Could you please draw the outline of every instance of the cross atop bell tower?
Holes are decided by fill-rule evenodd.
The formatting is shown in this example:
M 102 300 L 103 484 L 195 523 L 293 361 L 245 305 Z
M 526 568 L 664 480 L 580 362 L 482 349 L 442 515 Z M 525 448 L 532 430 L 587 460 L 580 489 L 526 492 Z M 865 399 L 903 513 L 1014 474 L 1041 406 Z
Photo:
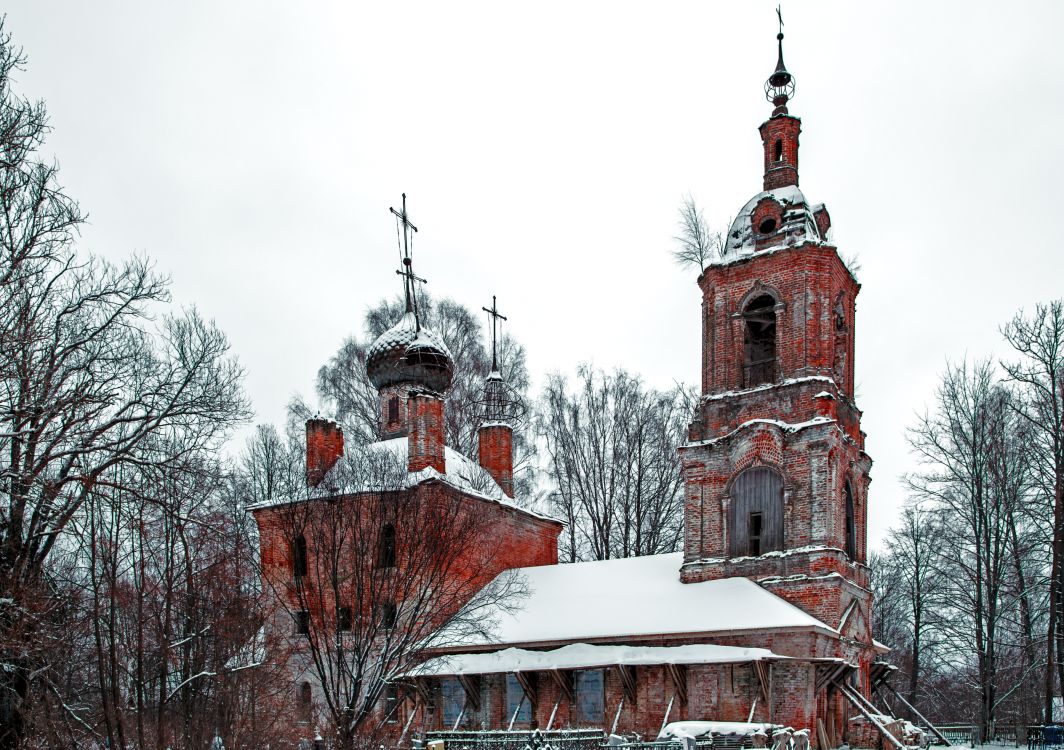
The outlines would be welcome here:
M 801 127 L 800 120 L 789 115 L 787 104 L 795 95 L 795 78 L 786 68 L 783 58 L 783 24 L 781 11 L 778 6 L 779 31 L 777 35 L 778 49 L 778 59 L 776 67 L 765 83 L 765 96 L 775 106 L 769 119 L 760 126 L 764 149 L 764 176 L 763 189 L 767 191 L 782 187 L 798 185 L 798 140 Z

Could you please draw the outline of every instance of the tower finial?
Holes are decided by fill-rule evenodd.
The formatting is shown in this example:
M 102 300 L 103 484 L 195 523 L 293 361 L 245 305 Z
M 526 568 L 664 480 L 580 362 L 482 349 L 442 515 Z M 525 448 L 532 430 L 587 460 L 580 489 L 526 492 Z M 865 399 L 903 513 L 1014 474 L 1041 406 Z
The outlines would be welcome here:
M 499 320 L 505 321 L 508 319 L 497 311 L 496 297 L 494 294 L 492 308 L 481 307 L 483 310 L 488 313 L 491 320 L 492 363 L 492 372 L 498 371 L 497 356 L 497 324 Z
M 410 229 L 415 233 L 419 230 L 410 220 L 406 207 L 406 194 L 402 193 L 402 210 L 398 211 L 390 206 L 389 211 L 397 217 L 397 231 L 402 233 L 400 249 L 402 268 L 396 271 L 397 275 L 403 276 L 406 312 L 413 312 L 415 316 L 416 329 L 420 331 L 420 322 L 417 309 L 414 283 L 427 283 L 426 279 L 417 276 L 412 272 L 411 243 Z
M 778 5 L 776 11 L 779 23 L 779 31 L 777 35 L 778 45 L 778 61 L 775 69 L 766 82 L 765 91 L 767 100 L 775 106 L 771 116 L 788 113 L 787 102 L 794 96 L 795 88 L 795 79 L 786 69 L 783 58 L 782 43 L 784 38 L 781 8 Z

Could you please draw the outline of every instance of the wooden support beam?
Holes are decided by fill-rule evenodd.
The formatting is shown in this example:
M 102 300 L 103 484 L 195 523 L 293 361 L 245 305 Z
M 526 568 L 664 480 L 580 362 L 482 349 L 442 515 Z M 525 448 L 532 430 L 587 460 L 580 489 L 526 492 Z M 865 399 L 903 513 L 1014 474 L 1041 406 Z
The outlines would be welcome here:
M 460 675 L 458 678 L 464 690 L 466 700 L 466 704 L 472 713 L 479 713 L 481 704 L 480 683 L 480 675 Z
M 632 704 L 636 704 L 636 679 L 634 666 L 623 665 L 617 665 L 617 669 L 619 674 L 625 699 Z
M 843 696 L 878 730 L 882 737 L 898 750 L 907 750 L 903 742 L 893 735 L 877 717 L 878 711 L 852 687 L 842 682 L 835 682 L 836 687 Z
M 888 683 L 883 681 L 875 687 L 877 689 L 884 688 L 888 690 L 920 720 L 925 724 L 930 732 L 945 746 L 951 746 L 951 744 L 945 736 L 932 724 L 909 702 L 892 686 Z
M 532 716 L 535 717 L 537 713 L 538 703 L 536 672 L 514 672 L 515 676 L 530 704 Z
M 666 671 L 670 679 L 675 694 L 679 699 L 681 705 L 687 705 L 688 701 L 687 682 L 687 673 L 685 665 L 665 664 Z
M 769 704 L 769 670 L 766 662 L 760 660 L 752 662 L 754 670 L 758 680 L 761 696 L 764 701 Z
M 575 696 L 572 672 L 567 670 L 552 669 L 548 672 L 552 681 L 558 689 L 560 693 L 572 704 L 575 700 Z

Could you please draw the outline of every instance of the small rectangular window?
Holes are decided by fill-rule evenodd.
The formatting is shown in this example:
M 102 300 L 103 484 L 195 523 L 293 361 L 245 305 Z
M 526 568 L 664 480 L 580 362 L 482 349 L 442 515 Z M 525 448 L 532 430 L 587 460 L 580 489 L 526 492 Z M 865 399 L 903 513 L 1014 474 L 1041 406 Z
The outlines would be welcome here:
M 309 611 L 305 610 L 300 610 L 293 613 L 294 625 L 296 634 L 303 635 L 309 634 L 310 622 Z
M 509 672 L 506 676 L 506 697 L 507 713 L 506 720 L 508 724 L 512 718 L 516 723 L 528 723 L 531 719 L 531 705 L 516 675 Z
M 604 713 L 604 670 L 582 670 L 574 673 L 574 687 L 576 699 L 576 720 L 580 725 L 598 727 L 603 725 Z
M 337 623 L 339 631 L 350 631 L 352 628 L 352 610 L 350 606 L 343 606 L 339 608 L 337 616 Z
M 749 542 L 748 547 L 748 554 L 751 556 L 759 556 L 761 552 L 762 520 L 762 514 L 758 512 L 754 512 L 749 514 L 748 533 Z

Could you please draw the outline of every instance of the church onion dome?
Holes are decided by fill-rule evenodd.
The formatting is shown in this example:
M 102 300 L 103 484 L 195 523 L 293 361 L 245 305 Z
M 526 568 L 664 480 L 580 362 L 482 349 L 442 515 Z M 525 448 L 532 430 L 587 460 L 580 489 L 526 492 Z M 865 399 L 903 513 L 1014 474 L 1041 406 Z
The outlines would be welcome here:
M 444 393 L 450 386 L 453 379 L 453 358 L 442 338 L 435 333 L 419 325 L 414 311 L 407 311 L 396 325 L 389 329 L 369 346 L 366 356 L 366 371 L 371 382 L 378 390 L 393 385 L 406 384 L 422 387 L 433 392 Z
M 724 265 L 765 251 L 804 244 L 829 241 L 830 219 L 823 205 L 809 205 L 800 189 L 792 184 L 759 193 L 749 200 L 737 215 L 729 228 L 722 256 L 711 261 L 711 265 Z

